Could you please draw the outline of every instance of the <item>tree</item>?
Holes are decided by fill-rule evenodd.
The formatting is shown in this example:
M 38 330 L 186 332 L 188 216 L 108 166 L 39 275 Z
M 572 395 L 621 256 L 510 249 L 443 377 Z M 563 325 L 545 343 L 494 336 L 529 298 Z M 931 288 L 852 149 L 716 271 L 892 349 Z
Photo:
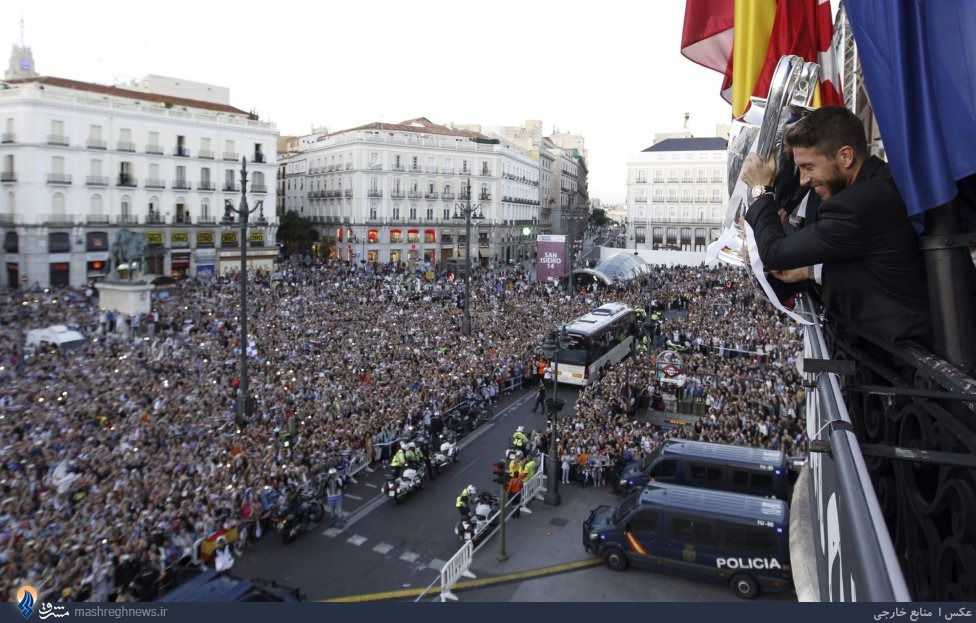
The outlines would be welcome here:
M 601 208 L 596 208 L 591 211 L 590 215 L 590 219 L 595 225 L 600 226 L 606 225 L 609 221 L 605 210 Z
M 308 219 L 299 215 L 294 211 L 288 211 L 280 217 L 277 233 L 277 242 L 282 243 L 286 254 L 302 254 L 309 253 L 312 244 L 318 242 L 320 238 L 319 232 L 313 227 Z

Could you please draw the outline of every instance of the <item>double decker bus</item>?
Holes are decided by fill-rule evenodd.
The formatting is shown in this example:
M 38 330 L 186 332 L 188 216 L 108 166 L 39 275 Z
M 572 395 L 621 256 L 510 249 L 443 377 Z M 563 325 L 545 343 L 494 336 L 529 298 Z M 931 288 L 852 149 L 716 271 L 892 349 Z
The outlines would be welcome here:
M 600 370 L 606 365 L 617 363 L 629 355 L 634 337 L 635 313 L 632 308 L 621 302 L 605 304 L 564 325 L 568 340 L 568 348 L 560 348 L 558 352 L 558 382 L 586 386 L 599 378 Z M 556 336 L 554 332 L 552 336 L 555 342 Z

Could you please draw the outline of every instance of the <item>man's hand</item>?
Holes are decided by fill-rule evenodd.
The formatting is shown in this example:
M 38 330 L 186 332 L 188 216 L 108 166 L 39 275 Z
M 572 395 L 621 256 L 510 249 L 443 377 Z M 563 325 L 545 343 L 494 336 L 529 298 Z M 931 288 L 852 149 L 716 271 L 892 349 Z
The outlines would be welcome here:
M 760 185 L 772 185 L 776 174 L 776 154 L 771 154 L 769 158 L 764 161 L 759 155 L 754 152 L 750 152 L 747 156 L 740 173 L 740 179 L 749 187 Z
M 802 267 L 800 268 L 790 269 L 779 271 L 770 271 L 774 276 L 781 281 L 788 283 L 794 283 L 806 280 L 813 279 L 813 267 Z

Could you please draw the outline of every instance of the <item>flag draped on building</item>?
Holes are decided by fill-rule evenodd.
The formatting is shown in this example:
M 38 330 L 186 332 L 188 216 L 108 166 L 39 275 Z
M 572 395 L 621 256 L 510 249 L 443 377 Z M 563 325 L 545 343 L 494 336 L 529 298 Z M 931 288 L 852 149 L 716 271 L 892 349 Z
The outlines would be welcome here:
M 694 62 L 724 74 L 721 95 L 733 106 L 732 117 L 741 118 L 747 110 L 752 96 L 763 98 L 767 96 L 772 75 L 779 58 L 787 54 L 794 54 L 821 65 L 823 79 L 819 99 L 822 104 L 843 104 L 839 86 L 838 66 L 832 46 L 833 30 L 829 0 L 687 0 L 681 48 L 682 54 Z
M 976 38 L 976 4 L 968 0 L 943 0 L 939 2 L 904 0 L 895 3 L 879 0 L 847 0 L 845 4 L 858 52 L 864 79 L 894 178 L 911 214 L 917 214 L 949 202 L 957 195 L 956 182 L 976 172 Z

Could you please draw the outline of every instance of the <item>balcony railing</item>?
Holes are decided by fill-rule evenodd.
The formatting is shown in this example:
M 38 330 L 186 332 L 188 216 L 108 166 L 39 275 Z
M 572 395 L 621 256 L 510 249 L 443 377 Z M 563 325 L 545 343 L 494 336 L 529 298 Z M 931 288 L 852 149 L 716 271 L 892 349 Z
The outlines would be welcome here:
M 174 149 L 173 154 L 174 156 L 185 157 L 189 157 L 190 153 L 189 148 L 183 145 L 177 145 Z
M 71 174 L 55 173 L 50 173 L 47 177 L 47 183 L 52 184 L 66 185 L 71 184 L 72 178 Z
M 257 193 L 267 193 L 267 187 L 264 183 L 257 184 L 259 183 L 251 183 L 251 191 Z
M 15 133 L 9 132 L 5 132 L 0 135 L 0 142 L 5 143 L 14 143 L 16 139 Z
M 185 179 L 177 179 L 172 183 L 172 188 L 178 190 L 191 190 L 191 184 Z
M 197 224 L 216 224 L 216 218 L 212 216 L 201 216 L 197 218 Z
M 392 168 L 393 171 L 403 172 L 405 169 L 403 165 L 401 164 L 394 164 Z
M 86 222 L 89 224 L 102 224 L 106 225 L 109 224 L 110 220 L 109 216 L 105 215 L 86 215 Z
M 90 175 L 86 177 L 86 185 L 91 186 L 107 186 L 109 181 L 108 176 L 100 176 Z
M 197 190 L 202 191 L 215 191 L 215 183 L 208 181 L 200 181 L 197 186 Z
M 490 200 L 491 198 L 491 194 L 489 193 L 480 193 L 479 196 L 479 200 Z
M 441 169 L 440 173 L 443 174 L 450 174 L 448 175 L 454 174 L 454 168 L 452 167 L 445 167 Z
M 107 141 L 100 139 L 89 138 L 87 141 L 87 147 L 90 149 L 99 149 L 103 150 L 107 148 Z
M 390 194 L 391 198 L 394 199 L 401 199 L 405 198 L 405 194 L 403 191 L 399 190 L 392 190 Z
M 117 186 L 122 187 L 137 187 L 137 180 L 134 176 L 126 175 L 119 175 L 117 182 Z
M 192 217 L 189 213 L 183 212 L 185 213 L 177 213 L 173 218 L 173 224 L 192 224 Z
M 138 216 L 129 214 L 129 215 L 122 214 L 124 215 L 117 215 L 115 219 L 116 224 L 138 224 L 139 221 Z
M 145 149 L 145 153 L 150 154 L 162 155 L 164 152 L 162 145 L 147 145 Z
M 198 158 L 203 159 L 214 159 L 214 152 L 211 150 L 198 150 Z
M 239 189 L 236 183 L 224 183 L 223 187 L 223 191 L 228 192 L 237 192 Z
M 236 152 L 223 152 L 222 159 L 226 161 L 238 161 L 238 156 Z
M 439 198 L 439 193 L 437 192 L 426 192 L 424 198 L 430 200 L 435 200 Z
M 380 163 L 373 163 L 368 166 L 368 170 L 373 170 L 382 171 L 382 164 Z
M 367 194 L 369 198 L 379 198 L 383 197 L 383 192 L 382 190 L 374 189 L 369 189 Z
M 408 197 L 411 199 L 419 199 L 422 197 L 422 193 L 420 191 L 410 190 L 412 191 L 408 191 Z
M 52 145 L 69 146 L 68 136 L 57 134 L 47 135 L 47 144 Z
M 16 174 L 15 172 L 5 171 L 0 173 L 0 182 L 7 183 L 17 182 Z
M 42 216 L 42 221 L 46 224 L 51 226 L 68 227 L 73 226 L 75 223 L 73 215 L 58 214 L 48 214 Z
M 430 174 L 434 174 L 438 173 L 438 168 L 435 166 L 427 166 L 426 169 L 426 173 Z
M 265 161 L 265 157 L 263 153 L 258 152 L 254 154 L 254 156 L 253 163 L 264 163 Z
M 349 198 L 353 197 L 353 190 L 351 189 L 344 189 L 343 192 L 343 196 L 347 198 Z
M 122 141 L 118 141 L 116 149 L 119 151 L 126 152 L 136 152 L 136 147 L 133 142 Z
M 442 195 L 442 200 L 447 201 L 451 201 L 455 200 L 456 196 L 456 194 L 452 192 L 444 192 Z
M 147 178 L 145 182 L 145 188 L 160 189 L 165 189 L 166 185 L 164 180 L 155 178 Z
M 145 221 L 146 224 L 163 224 L 164 220 L 163 216 L 157 212 L 151 212 L 147 214 Z

